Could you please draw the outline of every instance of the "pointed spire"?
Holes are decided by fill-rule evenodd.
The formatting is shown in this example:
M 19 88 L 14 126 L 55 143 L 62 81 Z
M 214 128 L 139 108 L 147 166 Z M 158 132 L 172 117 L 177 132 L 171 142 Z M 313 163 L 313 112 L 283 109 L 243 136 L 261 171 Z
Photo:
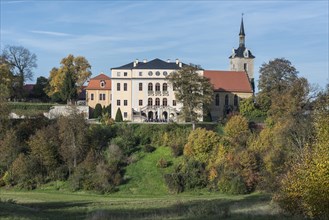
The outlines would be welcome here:
M 240 31 L 239 35 L 245 36 L 244 28 L 243 19 L 243 15 L 245 14 L 242 13 L 241 23 L 240 27 Z
M 240 47 L 244 48 L 245 46 L 245 34 L 244 30 L 243 17 L 244 14 L 242 13 L 241 23 L 240 27 L 239 40 L 239 47 Z

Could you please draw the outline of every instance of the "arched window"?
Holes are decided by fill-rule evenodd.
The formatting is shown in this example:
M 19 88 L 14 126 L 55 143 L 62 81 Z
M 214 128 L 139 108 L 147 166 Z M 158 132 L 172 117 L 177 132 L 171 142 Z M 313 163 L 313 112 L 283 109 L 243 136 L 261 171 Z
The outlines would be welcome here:
M 148 106 L 152 106 L 153 105 L 153 101 L 152 98 L 148 98 Z
M 163 106 L 167 106 L 167 98 L 163 98 Z
M 155 91 L 160 91 L 160 83 L 156 83 L 155 87 Z
M 157 98 L 155 100 L 155 105 L 158 106 L 160 105 L 160 100 L 161 99 Z
M 229 99 L 228 95 L 225 95 L 225 104 L 226 106 L 229 105 Z
M 168 86 L 167 83 L 163 83 L 163 91 L 167 91 Z
M 220 101 L 219 96 L 219 94 L 216 94 L 215 99 L 215 105 L 218 106 L 219 106 Z
M 238 96 L 236 95 L 234 95 L 234 106 L 238 106 Z
M 153 91 L 153 85 L 154 84 L 150 83 L 148 85 L 148 91 Z

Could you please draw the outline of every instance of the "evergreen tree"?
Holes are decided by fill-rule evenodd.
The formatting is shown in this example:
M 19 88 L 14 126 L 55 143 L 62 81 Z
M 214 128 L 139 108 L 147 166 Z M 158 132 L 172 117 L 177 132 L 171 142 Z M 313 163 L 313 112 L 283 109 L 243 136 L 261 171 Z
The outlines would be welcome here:
M 101 117 L 102 113 L 102 108 L 101 104 L 97 103 L 94 110 L 93 114 L 93 118 L 97 118 Z
M 123 118 L 122 113 L 120 108 L 118 108 L 115 118 L 115 121 L 118 122 L 122 122 L 123 120 Z

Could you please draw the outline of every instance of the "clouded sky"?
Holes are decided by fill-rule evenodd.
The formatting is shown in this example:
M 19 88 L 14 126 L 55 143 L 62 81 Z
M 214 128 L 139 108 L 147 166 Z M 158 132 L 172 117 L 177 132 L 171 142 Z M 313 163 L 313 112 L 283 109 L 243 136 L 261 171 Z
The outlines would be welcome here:
M 138 60 L 159 58 L 165 60 L 178 58 L 185 63 L 192 63 L 201 65 L 204 69 L 215 70 L 229 70 L 229 58 L 233 47 L 238 48 L 238 36 L 241 19 L 241 13 L 244 13 L 244 19 L 246 38 L 246 46 L 255 56 L 255 76 L 257 81 L 260 66 L 272 59 L 284 57 L 292 62 L 302 76 L 306 77 L 310 82 L 324 87 L 329 81 L 328 58 L 328 29 L 329 11 L 328 0 L 298 1 L 285 0 L 277 1 L 194 1 L 77 1 L 29 1 L 25 0 L 17 1 L 1 0 L 1 50 L 6 45 L 22 45 L 38 56 L 38 67 L 35 71 L 33 83 L 39 75 L 48 77 L 51 69 L 60 65 L 60 60 L 69 54 L 85 56 L 91 65 L 93 77 L 102 72 L 110 75 L 110 68 L 124 65 L 138 58 Z

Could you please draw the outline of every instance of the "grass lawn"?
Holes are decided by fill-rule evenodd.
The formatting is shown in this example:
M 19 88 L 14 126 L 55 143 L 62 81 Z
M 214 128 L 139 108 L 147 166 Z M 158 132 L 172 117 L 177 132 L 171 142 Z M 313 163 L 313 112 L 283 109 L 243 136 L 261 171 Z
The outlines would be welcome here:
M 0 219 L 291 219 L 280 214 L 278 208 L 270 202 L 270 198 L 268 195 L 254 194 L 243 196 L 232 196 L 219 194 L 201 193 L 199 195 L 187 194 L 160 196 L 128 196 L 124 197 L 113 195 L 102 195 L 82 193 L 70 193 L 58 191 L 11 191 L 1 190 L 0 215 Z

